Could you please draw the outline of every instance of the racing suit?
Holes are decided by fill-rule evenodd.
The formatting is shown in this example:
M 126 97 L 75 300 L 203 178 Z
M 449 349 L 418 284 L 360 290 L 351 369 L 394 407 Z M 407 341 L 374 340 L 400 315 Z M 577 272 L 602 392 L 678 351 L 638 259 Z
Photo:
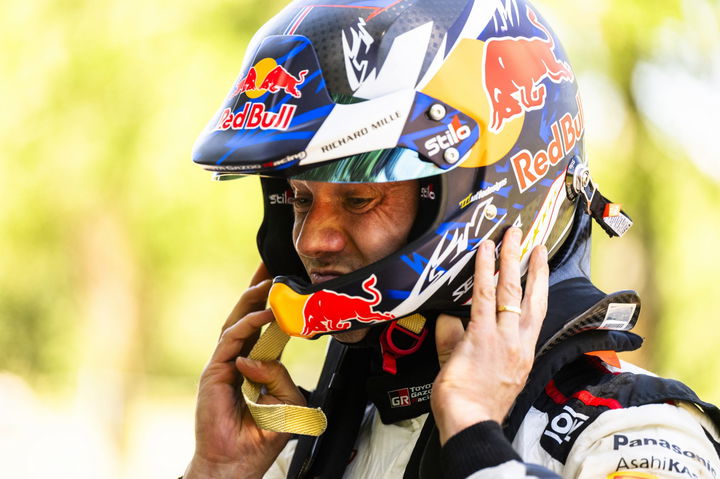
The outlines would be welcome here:
M 438 370 L 432 330 L 418 352 L 397 360 L 397 375 L 378 373 L 378 350 L 354 348 L 331 341 L 324 369 L 316 390 L 308 395 L 309 406 L 322 406 L 328 416 L 328 430 L 317 439 L 304 436 L 290 442 L 265 477 L 428 478 L 473 478 L 514 479 L 526 477 L 547 478 L 717 478 L 720 471 L 720 410 L 700 400 L 688 387 L 677 381 L 661 378 L 618 360 L 615 352 L 638 349 L 643 340 L 631 332 L 639 312 L 639 298 L 632 290 L 605 295 L 588 281 L 589 226 L 582 224 L 572 232 L 568 247 L 552 267 L 548 311 L 538 342 L 536 359 L 527 383 L 502 425 L 489 421 L 476 424 L 455 435 L 441 448 L 429 404 L 430 387 Z

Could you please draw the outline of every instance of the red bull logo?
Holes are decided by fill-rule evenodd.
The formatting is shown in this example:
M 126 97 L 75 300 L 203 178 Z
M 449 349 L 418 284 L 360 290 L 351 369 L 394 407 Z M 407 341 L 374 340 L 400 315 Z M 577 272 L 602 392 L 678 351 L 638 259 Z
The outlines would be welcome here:
M 300 98 L 302 95 L 298 87 L 303 83 L 309 70 L 303 70 L 299 72 L 297 76 L 292 75 L 288 70 L 271 58 L 264 58 L 256 63 L 248 72 L 245 77 L 241 78 L 236 85 L 230 96 L 240 95 L 244 93 L 247 97 L 252 99 L 257 98 L 267 92 L 274 94 L 282 90 L 286 93 L 296 98 Z
M 351 327 L 350 320 L 356 320 L 366 323 L 370 323 L 395 319 L 394 314 L 374 311 L 373 307 L 379 304 L 382 299 L 381 293 L 375 288 L 376 276 L 372 275 L 362 283 L 362 290 L 372 297 L 368 299 L 358 296 L 351 296 L 327 290 L 321 290 L 309 296 L 303 308 L 304 328 L 302 332 L 302 336 L 312 336 L 318 333 L 347 330 Z
M 491 108 L 491 123 L 488 130 L 497 133 L 502 130 L 505 123 L 527 112 L 540 109 L 544 106 L 547 92 L 545 85 L 540 83 L 548 77 L 552 82 L 574 81 L 574 75 L 568 63 L 559 60 L 554 52 L 555 46 L 554 39 L 549 31 L 538 19 L 534 11 L 527 7 L 526 13 L 529 21 L 544 33 L 545 38 L 537 37 L 512 37 L 492 38 L 485 43 L 484 70 L 484 84 Z
M 573 117 L 569 112 L 551 125 L 552 139 L 545 148 L 533 153 L 525 149 L 514 155 L 510 160 L 520 191 L 524 192 L 535 184 L 549 172 L 552 166 L 555 166 L 573 150 L 584 134 L 584 126 L 582 105 L 578 93 L 576 97 L 579 112 Z
M 221 115 L 216 126 L 215 130 L 226 130 L 231 129 L 235 130 L 250 129 L 255 129 L 259 128 L 263 130 L 287 130 L 295 114 L 296 105 L 283 104 L 278 112 L 267 111 L 265 104 L 261 103 L 246 102 L 242 110 L 234 114 L 230 108 L 226 108 Z

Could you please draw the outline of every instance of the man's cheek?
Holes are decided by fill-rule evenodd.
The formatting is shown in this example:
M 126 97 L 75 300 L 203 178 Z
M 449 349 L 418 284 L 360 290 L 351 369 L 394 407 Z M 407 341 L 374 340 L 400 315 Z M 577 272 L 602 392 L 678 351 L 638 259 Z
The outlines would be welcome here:
M 364 256 L 368 259 L 367 264 L 373 263 L 382 259 L 393 253 L 402 247 L 406 242 L 407 233 L 401 235 L 396 231 L 392 231 L 393 225 L 387 225 L 383 227 L 378 227 L 374 230 L 368 230 L 361 236 L 361 240 L 364 244 L 362 250 Z M 397 228 L 397 225 L 393 226 Z

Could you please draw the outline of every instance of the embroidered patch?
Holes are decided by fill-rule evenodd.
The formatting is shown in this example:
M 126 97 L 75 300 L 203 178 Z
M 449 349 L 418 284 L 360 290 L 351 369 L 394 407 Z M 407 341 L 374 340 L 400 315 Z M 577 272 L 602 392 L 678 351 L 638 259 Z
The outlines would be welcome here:
M 560 444 L 564 442 L 570 442 L 574 432 L 584 425 L 589 418 L 589 416 L 577 412 L 569 406 L 564 406 L 563 410 L 551 420 L 543 435 L 548 436 Z
M 388 394 L 392 408 L 410 406 L 413 404 L 427 401 L 430 399 L 432 388 L 432 383 L 431 383 L 420 386 L 403 388 L 387 392 Z

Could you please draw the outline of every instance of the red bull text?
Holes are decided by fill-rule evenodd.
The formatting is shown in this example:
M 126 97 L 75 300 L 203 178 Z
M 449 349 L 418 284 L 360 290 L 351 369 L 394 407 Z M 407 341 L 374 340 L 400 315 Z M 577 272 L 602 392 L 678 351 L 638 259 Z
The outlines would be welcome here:
M 284 104 L 278 112 L 274 112 L 266 111 L 265 104 L 259 103 L 247 102 L 241 111 L 234 114 L 230 108 L 226 108 L 223 112 L 216 126 L 215 130 L 247 130 L 259 128 L 263 130 L 286 130 L 289 126 L 297 108 L 296 105 Z
M 489 39 L 485 45 L 484 68 L 484 87 L 492 109 L 489 130 L 496 133 L 501 131 L 507 122 L 527 112 L 540 109 L 544 106 L 547 92 L 545 85 L 540 83 L 548 77 L 552 82 L 574 81 L 574 75 L 569 65 L 558 59 L 554 52 L 555 46 L 554 40 L 548 29 L 538 20 L 534 11 L 527 7 L 526 13 L 528 20 L 545 34 L 545 38 L 505 37 Z
M 523 150 L 513 156 L 510 160 L 520 191 L 524 192 L 546 175 L 550 169 L 550 165 L 555 166 L 568 154 L 572 151 L 584 133 L 584 126 L 582 106 L 578 93 L 577 99 L 578 113 L 573 117 L 569 112 L 551 125 L 552 139 L 546 148 L 533 153 L 527 150 Z
M 376 276 L 372 275 L 362 283 L 362 289 L 371 296 L 371 300 L 358 296 L 351 296 L 327 290 L 318 291 L 310 296 L 305 303 L 303 310 L 304 323 L 303 336 L 309 336 L 319 333 L 347 330 L 351 327 L 350 320 L 356 320 L 366 323 L 371 323 L 396 319 L 393 314 L 373 311 L 373 307 L 379 304 L 382 299 L 381 293 L 374 287 L 377 281 Z

